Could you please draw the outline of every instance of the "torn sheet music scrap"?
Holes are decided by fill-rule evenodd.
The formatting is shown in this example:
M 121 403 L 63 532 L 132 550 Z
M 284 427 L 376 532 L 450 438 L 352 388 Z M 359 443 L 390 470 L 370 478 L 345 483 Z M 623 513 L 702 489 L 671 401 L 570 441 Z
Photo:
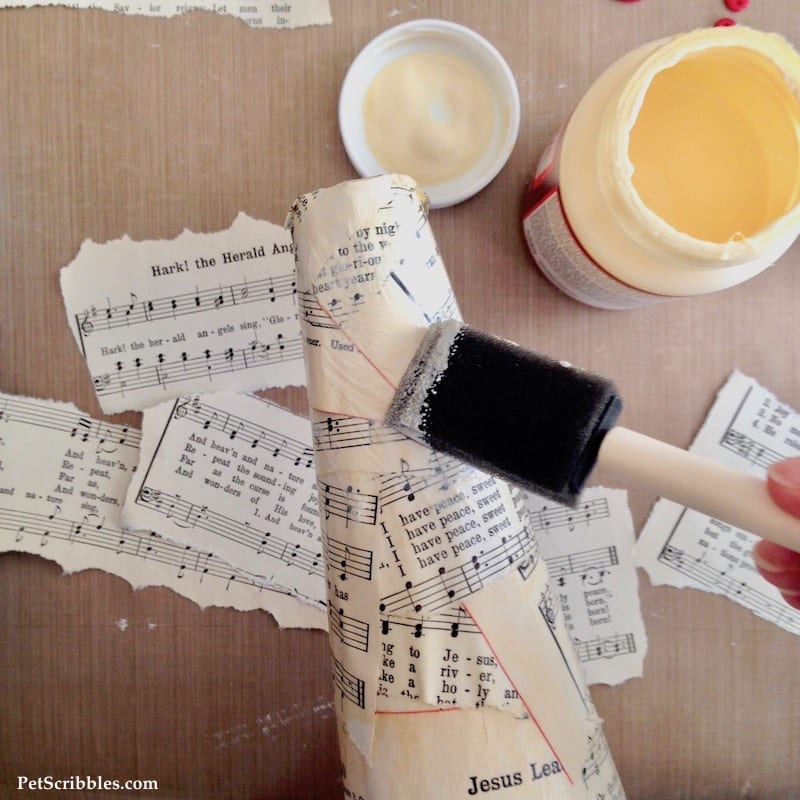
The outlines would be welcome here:
M 235 16 L 253 28 L 294 28 L 315 25 L 330 24 L 332 20 L 328 0 L 302 0 L 292 3 L 269 3 L 265 2 L 248 4 L 208 2 L 208 0 L 192 0 L 185 2 L 166 0 L 121 3 L 108 0 L 0 0 L 0 7 L 66 6 L 73 8 L 98 8 L 123 14 L 168 17 L 193 11 L 206 11 Z
M 139 459 L 140 430 L 89 418 L 72 405 L 0 394 L 0 551 L 20 551 L 39 555 L 59 563 L 67 573 L 95 567 L 125 579 L 134 587 L 165 586 L 201 605 L 231 606 L 240 610 L 267 609 L 282 626 L 326 628 L 325 615 L 225 562 L 213 547 L 208 549 L 168 541 L 153 530 L 123 530 L 120 517 L 124 496 Z
M 125 527 L 158 529 L 166 538 L 204 550 L 212 548 L 233 565 L 262 578 L 267 583 L 321 609 L 325 608 L 324 572 L 310 426 L 307 420 L 256 396 L 222 393 L 182 397 L 144 412 L 142 453 L 139 469 L 130 484 L 122 516 Z
M 244 391 L 306 383 L 295 294 L 294 262 L 291 239 L 284 228 L 240 214 L 228 230 L 213 234 L 183 233 L 174 240 L 134 242 L 127 237 L 103 244 L 85 241 L 73 262 L 61 270 L 61 286 L 69 324 L 87 364 L 101 408 L 107 413 L 144 409 L 187 392 Z
M 298 198 L 288 218 L 297 254 L 298 292 L 307 364 L 330 616 L 330 648 L 346 795 L 389 800 L 477 795 L 576 798 L 625 797 L 576 657 L 520 492 L 499 479 L 425 447 L 384 426 L 383 419 L 398 382 L 431 320 L 458 317 L 457 306 L 427 217 L 424 198 L 410 178 L 389 175 L 345 183 Z
M 526 505 L 530 513 L 531 524 L 548 567 L 553 591 L 559 600 L 572 641 L 589 683 L 619 684 L 628 679 L 642 676 L 647 640 L 639 599 L 637 574 L 633 558 L 635 534 L 625 490 L 590 487 L 583 492 L 579 506 L 573 509 L 558 505 L 531 494 L 526 495 Z
M 637 563 L 647 570 L 653 583 L 695 588 L 723 595 L 790 632 L 800 635 L 800 612 L 789 607 L 775 588 L 765 582 L 757 572 L 752 559 L 752 548 L 759 532 L 747 532 L 661 498 L 655 505 L 641 533 L 636 550 Z M 721 390 L 690 450 L 763 478 L 769 465 L 785 458 L 800 455 L 800 415 L 751 378 L 736 370 Z

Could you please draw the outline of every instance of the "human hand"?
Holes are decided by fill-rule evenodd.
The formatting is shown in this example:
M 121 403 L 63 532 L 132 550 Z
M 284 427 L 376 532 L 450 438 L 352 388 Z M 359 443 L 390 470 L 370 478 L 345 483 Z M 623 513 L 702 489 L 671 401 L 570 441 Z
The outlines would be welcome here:
M 763 539 L 754 546 L 753 555 L 756 566 L 764 579 L 778 588 L 786 602 L 794 608 L 800 609 L 800 553 L 788 549 Z M 768 491 L 774 502 L 787 512 L 800 518 L 800 456 L 778 462 L 772 465 L 768 471 L 767 484 Z

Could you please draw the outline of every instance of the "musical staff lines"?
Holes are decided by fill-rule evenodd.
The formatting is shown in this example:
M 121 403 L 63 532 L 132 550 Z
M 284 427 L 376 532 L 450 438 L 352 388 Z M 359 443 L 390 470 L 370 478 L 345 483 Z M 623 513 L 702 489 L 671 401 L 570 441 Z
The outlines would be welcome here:
M 350 486 L 343 488 L 320 482 L 318 486 L 320 506 L 327 520 L 331 516 L 344 519 L 347 525 L 352 522 L 370 525 L 375 525 L 377 520 L 378 496 L 366 493 L 362 494 L 360 490 Z
M 446 491 L 454 484 L 465 479 L 476 471 L 473 467 L 455 459 L 445 458 L 436 453 L 434 462 L 431 466 L 415 469 L 410 469 L 405 462 L 401 462 L 401 467 L 399 471 L 388 475 L 382 479 L 380 487 L 380 500 L 382 509 L 403 499 L 413 502 L 417 494 L 426 489 L 433 487 Z
M 279 333 L 276 339 L 265 344 L 255 339 L 243 348 L 230 347 L 219 351 L 205 349 L 195 356 L 183 351 L 177 359 L 167 360 L 163 353 L 158 354 L 150 362 L 138 356 L 128 362 L 116 361 L 114 370 L 92 376 L 97 397 L 135 392 L 160 386 L 165 389 L 168 384 L 190 380 L 208 379 L 211 383 L 216 376 L 239 371 L 257 368 L 275 363 L 302 359 L 303 347 L 300 337 L 288 339 Z
M 432 322 L 436 322 L 451 319 L 456 317 L 460 317 L 460 312 L 455 295 L 451 288 L 441 304 L 431 315 Z
M 417 584 L 407 581 L 404 588 L 381 599 L 379 611 L 387 615 L 407 613 L 433 612 L 464 599 L 482 587 L 485 582 L 506 569 L 530 552 L 536 545 L 528 529 L 524 528 L 512 537 L 502 537 L 501 543 L 484 553 L 473 557 L 469 563 L 448 570 L 441 566 L 438 574 Z
M 725 426 L 719 441 L 720 446 L 739 456 L 749 463 L 766 471 L 774 463 L 789 455 L 771 448 L 763 443 L 763 438 L 771 438 L 778 444 L 782 438 L 776 438 L 780 429 L 791 418 L 796 419 L 796 414 L 791 408 L 778 402 L 775 397 L 759 393 L 756 386 L 751 384 L 744 391 L 730 419 Z M 740 424 L 763 437 L 761 442 L 744 432 L 738 427 Z M 798 449 L 797 443 L 786 439 L 785 444 L 792 444 Z
M 200 583 L 207 577 L 225 581 L 227 591 L 233 582 L 254 587 L 261 591 L 272 591 L 281 594 L 289 594 L 289 590 L 262 582 L 255 576 L 235 568 L 212 553 L 200 551 L 188 545 L 175 543 L 163 538 L 157 532 L 141 532 L 125 531 L 85 517 L 80 521 L 63 517 L 0 507 L 0 530 L 14 536 L 17 543 L 29 537 L 38 538 L 40 547 L 45 548 L 50 540 L 60 540 L 74 546 L 82 546 L 143 559 L 175 568 L 177 578 L 183 578 L 188 572 L 197 575 Z
M 578 524 L 590 524 L 594 520 L 609 517 L 608 501 L 603 497 L 593 499 L 583 503 L 578 507 L 574 509 L 562 506 L 545 507 L 539 510 L 530 512 L 531 523 L 534 530 L 545 530 L 553 528 L 565 527 L 573 531 Z
M 248 523 L 243 523 L 183 499 L 178 495 L 173 495 L 143 484 L 136 499 L 136 503 L 162 514 L 173 521 L 179 527 L 201 529 L 253 551 L 258 555 L 263 554 L 290 567 L 298 569 L 308 574 L 323 577 L 324 569 L 322 554 L 289 541 L 268 531 L 259 530 Z
M 229 306 L 253 303 L 275 302 L 279 298 L 294 295 L 296 290 L 295 278 L 293 272 L 271 278 L 243 282 L 171 296 L 140 300 L 131 292 L 129 303 L 100 307 L 92 306 L 75 315 L 76 323 L 82 340 L 99 330 L 109 330 L 121 327 L 129 327 L 166 319 L 176 319 L 182 316 L 223 309 Z
M 580 508 L 573 510 L 545 505 L 543 499 L 530 496 L 536 505 L 528 505 L 547 569 L 552 595 L 541 611 L 554 633 L 553 624 L 545 612 L 556 614 L 563 612 L 561 619 L 581 661 L 588 683 L 604 683 L 615 685 L 641 673 L 647 639 L 639 608 L 638 587 L 632 552 L 635 541 L 635 534 L 625 491 L 593 487 L 586 490 Z M 566 533 L 574 525 L 575 534 Z
M 429 324 L 436 322 L 460 317 L 460 313 L 455 296 L 450 287 L 447 292 L 441 299 L 438 306 L 432 311 L 428 303 L 424 304 L 419 302 L 408 286 L 410 282 L 405 275 L 401 276 L 397 271 L 391 271 L 389 277 L 413 306 L 417 308 L 422 318 Z M 411 271 L 407 276 L 412 279 L 419 277 Z M 439 256 L 438 249 L 435 256 Z M 403 265 L 403 259 L 399 263 Z
M 451 609 L 429 616 L 422 620 L 401 616 L 385 614 L 381 616 L 381 632 L 385 635 L 389 633 L 391 629 L 396 627 L 407 628 L 414 638 L 421 638 L 428 631 L 443 631 L 448 633 L 453 639 L 462 634 L 480 634 L 480 630 L 474 620 L 466 614 L 459 605 Z
M 418 194 L 409 187 L 401 184 L 392 184 L 391 189 L 393 196 L 387 203 L 379 208 L 380 213 L 388 211 L 390 217 L 394 217 L 394 203 L 396 199 L 401 199 L 403 203 L 409 204 L 413 210 L 416 216 L 415 223 L 415 235 L 417 239 L 421 238 L 421 231 L 425 230 L 428 225 L 428 217 L 427 204 L 422 200 Z
M 365 709 L 365 681 L 347 670 L 341 661 L 331 655 L 331 660 L 332 672 L 334 684 L 339 691 L 342 698 L 349 700 L 361 709 Z
M 728 575 L 728 570 L 721 570 L 706 562 L 704 556 L 694 557 L 685 551 L 667 543 L 661 551 L 658 557 L 659 562 L 700 583 L 709 587 L 714 591 L 721 591 L 730 597 L 746 602 L 747 606 L 757 611 L 769 619 L 778 620 L 783 627 L 794 633 L 800 634 L 800 612 L 792 609 L 780 600 L 773 598 L 751 585 L 743 581 L 738 581 Z
M 326 547 L 328 562 L 339 574 L 340 580 L 345 580 L 349 577 L 354 577 L 370 581 L 372 577 L 373 556 L 372 551 L 349 544 L 329 536 L 326 541 Z
M 562 576 L 569 574 L 580 574 L 585 575 L 591 571 L 601 572 L 608 568 L 620 565 L 616 546 L 611 546 L 582 551 L 561 556 L 554 556 L 545 559 L 552 580 L 556 580 Z
M 582 776 L 584 784 L 588 786 L 589 781 L 593 778 L 600 775 L 602 767 L 608 759 L 609 755 L 609 748 L 601 729 L 598 729 L 594 736 L 590 737 L 587 755 L 582 770 Z
M 577 679 L 570 660 L 565 651 L 557 631 L 557 620 L 561 609 L 550 586 L 546 586 L 541 594 L 538 606 L 541 616 L 548 629 L 554 644 L 562 659 L 566 671 L 569 675 L 571 680 L 582 703 L 587 706 L 587 698 L 581 682 Z
M 600 637 L 589 641 L 574 641 L 575 648 L 580 661 L 587 662 L 594 660 L 615 658 L 622 655 L 635 653 L 637 649 L 635 637 L 631 632 L 604 637 Z
M 743 433 L 729 426 L 725 431 L 720 442 L 722 447 L 744 458 L 747 462 L 766 470 L 769 466 L 783 458 L 780 453 L 765 446 Z
M 337 609 L 329 603 L 328 614 L 330 632 L 346 646 L 365 653 L 369 651 L 369 624 L 347 615 L 342 608 Z
M 551 588 L 548 586 L 542 590 L 538 606 L 541 615 L 550 628 L 554 631 L 560 607 L 556 600 Z
M 123 446 L 138 450 L 141 440 L 141 433 L 138 429 L 106 423 L 83 415 L 78 412 L 42 402 L 16 398 L 0 394 L 0 423 L 19 423 L 63 433 L 68 432 L 71 437 L 82 443 L 86 443 L 91 440 L 95 443 L 97 453 L 111 453 Z
M 403 433 L 373 420 L 339 415 L 330 415 L 325 419 L 314 422 L 312 426 L 312 432 L 315 449 L 321 451 L 344 449 L 400 441 L 407 438 Z
M 756 540 L 755 534 L 661 498 L 656 504 L 638 538 L 636 550 L 637 563 L 648 571 L 655 584 L 667 584 L 682 588 L 688 586 L 722 595 L 746 608 L 766 620 L 793 633 L 800 633 L 800 612 L 784 603 L 775 589 L 761 580 L 753 560 L 752 547 Z M 763 479 L 771 465 L 800 453 L 800 414 L 751 377 L 735 369 L 721 388 L 689 450 L 704 457 L 738 468 Z
M 321 304 L 313 292 L 299 291 L 297 295 L 298 305 L 301 317 L 305 323 L 312 327 L 328 329 L 340 329 L 350 316 L 358 311 L 365 301 L 364 295 L 360 292 L 356 291 L 346 297 L 346 302 L 336 298 L 332 298 L 326 307 Z
M 249 420 L 230 413 L 201 400 L 198 396 L 180 397 L 173 406 L 173 417 L 198 424 L 203 431 L 211 430 L 220 432 L 230 441 L 234 441 L 253 450 L 263 450 L 275 458 L 283 458 L 291 462 L 292 466 L 309 468 L 313 467 L 313 451 L 305 442 L 261 426 Z

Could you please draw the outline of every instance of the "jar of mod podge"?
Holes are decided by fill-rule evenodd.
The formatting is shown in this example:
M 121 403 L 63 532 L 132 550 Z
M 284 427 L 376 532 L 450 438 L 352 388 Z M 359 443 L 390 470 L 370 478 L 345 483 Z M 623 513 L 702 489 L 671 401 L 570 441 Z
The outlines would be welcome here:
M 523 227 L 531 253 L 542 272 L 565 293 L 589 305 L 612 309 L 632 308 L 665 298 L 702 294 L 734 286 L 760 273 L 786 251 L 800 232 L 800 55 L 782 36 L 737 26 L 701 29 L 642 46 L 617 61 L 593 84 L 544 154 L 523 200 Z

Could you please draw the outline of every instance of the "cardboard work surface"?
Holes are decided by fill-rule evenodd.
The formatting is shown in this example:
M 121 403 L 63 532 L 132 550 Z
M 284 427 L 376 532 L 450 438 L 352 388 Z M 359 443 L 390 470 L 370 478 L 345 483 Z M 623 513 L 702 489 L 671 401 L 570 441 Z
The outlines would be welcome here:
M 800 409 L 800 351 L 795 330 L 800 289 L 800 244 L 759 277 L 725 292 L 623 312 L 593 310 L 560 294 L 532 264 L 519 226 L 522 192 L 547 144 L 601 69 L 637 45 L 732 16 L 720 0 L 619 2 L 604 0 L 426 2 L 331 0 L 332 24 L 285 30 L 255 29 L 230 16 L 196 11 L 167 19 L 58 7 L 0 10 L 0 392 L 72 402 L 87 415 L 103 418 L 91 379 L 68 327 L 59 287 L 59 269 L 73 261 L 83 241 L 173 239 L 183 231 L 214 232 L 228 228 L 239 213 L 281 224 L 295 196 L 356 176 L 340 140 L 337 117 L 338 90 L 353 58 L 378 32 L 414 18 L 441 17 L 469 26 L 490 40 L 509 61 L 523 105 L 519 138 L 507 166 L 481 193 L 457 206 L 432 211 L 430 220 L 464 317 L 471 324 L 613 378 L 625 399 L 625 425 L 679 446 L 689 445 L 721 385 L 737 367 L 792 406 Z M 27 553 L 1 553 L 0 558 L 0 796 L 17 797 L 19 777 L 83 775 L 158 781 L 158 791 L 140 794 L 165 798 L 283 800 L 342 797 L 326 632 L 279 628 L 268 612 L 200 607 L 164 587 L 134 590 L 121 579 L 95 569 L 64 575 L 60 565 Z M 649 643 L 643 678 L 591 689 L 629 800 L 750 798 L 756 800 L 800 799 L 800 639 L 723 598 L 694 590 L 654 587 L 640 570 L 640 592 Z M 753 0 L 737 21 L 782 35 L 800 47 L 800 18 L 795 0 Z M 300 414 L 307 411 L 304 389 L 291 387 L 262 393 Z M 629 501 L 638 531 L 656 498 L 630 492 Z M 139 426 L 141 414 L 129 412 L 105 419 Z M 117 793 L 72 791 L 66 797 L 121 796 Z

